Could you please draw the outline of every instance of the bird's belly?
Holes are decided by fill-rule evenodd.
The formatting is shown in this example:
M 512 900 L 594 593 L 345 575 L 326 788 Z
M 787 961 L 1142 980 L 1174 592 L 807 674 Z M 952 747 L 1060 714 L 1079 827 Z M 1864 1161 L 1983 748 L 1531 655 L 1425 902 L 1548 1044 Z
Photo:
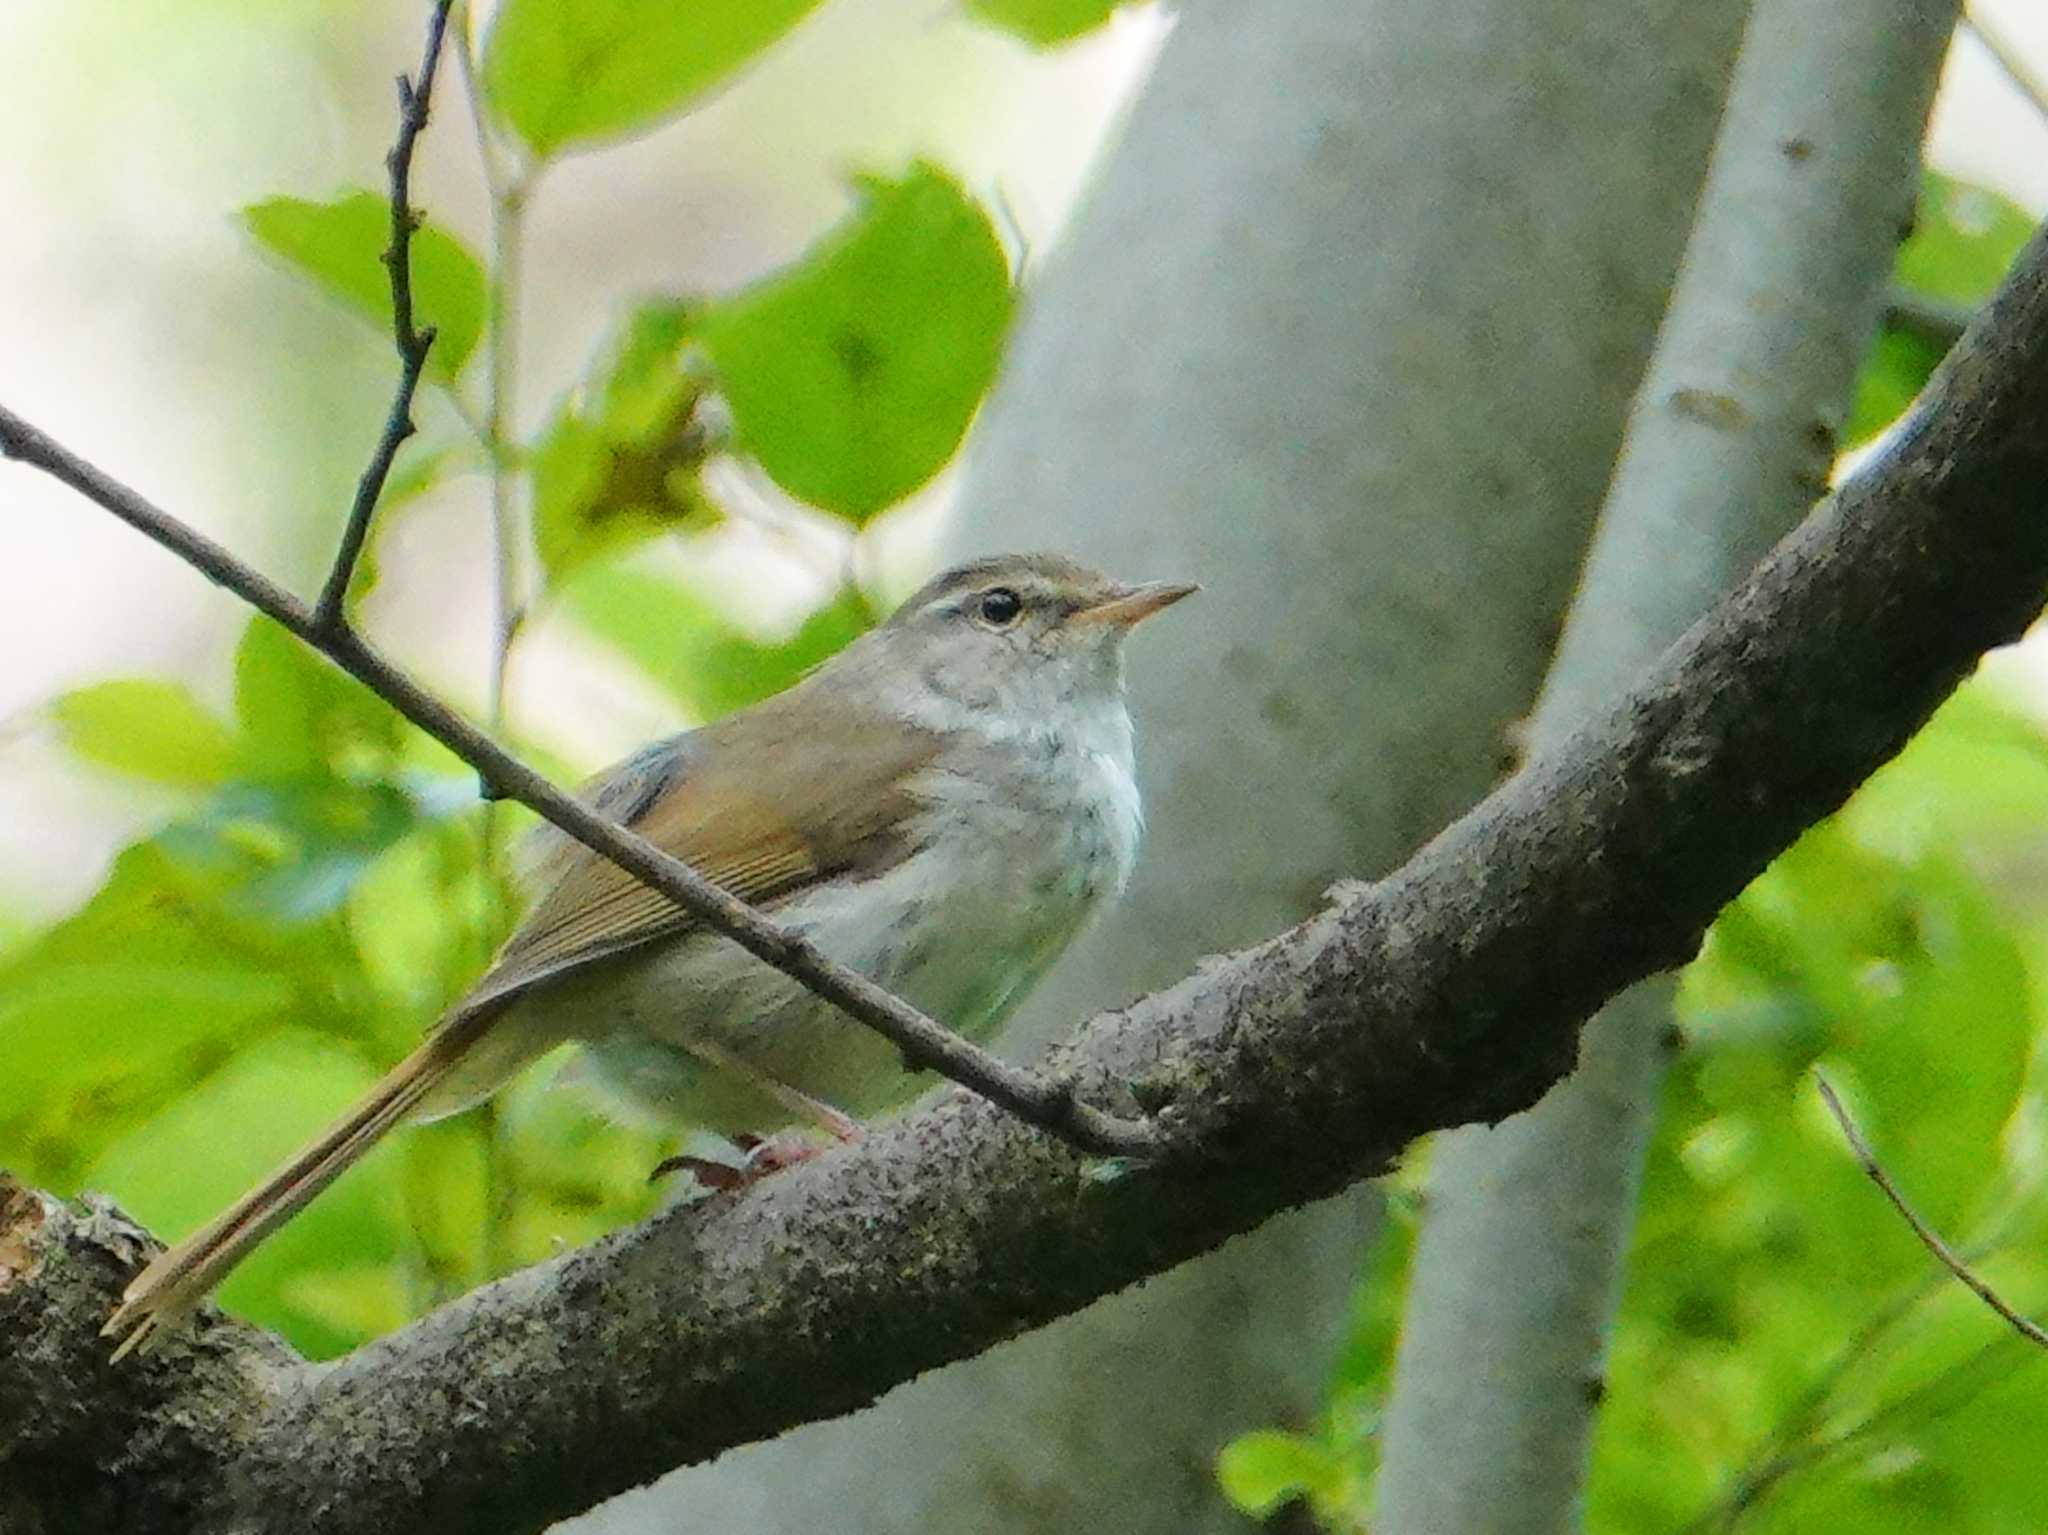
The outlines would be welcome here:
M 699 934 L 600 966 L 577 982 L 576 1013 L 596 1077 L 631 1103 L 663 1120 L 729 1134 L 772 1130 L 797 1116 L 735 1073 L 715 1069 L 688 1048 L 704 1041 L 808 1096 L 862 1117 L 913 1097 L 929 1080 L 908 1072 L 896 1047 L 725 940 Z M 865 973 L 956 1031 L 976 1038 L 990 1033 L 1064 949 L 1102 895 L 1121 883 L 1128 864 L 1114 852 L 1046 836 L 1040 824 L 1027 836 L 942 837 L 901 863 L 869 880 L 830 882 L 780 904 L 772 914 L 815 941 L 826 954 Z

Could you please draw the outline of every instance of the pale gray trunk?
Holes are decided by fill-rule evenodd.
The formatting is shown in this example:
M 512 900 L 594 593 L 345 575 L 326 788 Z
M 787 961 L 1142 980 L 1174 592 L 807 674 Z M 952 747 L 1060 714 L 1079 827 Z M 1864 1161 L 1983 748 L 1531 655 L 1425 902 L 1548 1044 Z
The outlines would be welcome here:
M 1618 691 L 1797 519 L 1824 484 L 1857 361 L 1873 333 L 1896 240 L 1910 212 L 1920 138 L 1956 7 L 1947 0 L 1757 0 L 1685 266 L 1630 423 L 1629 436 L 1567 631 L 1531 726 L 1532 745 L 1552 744 Z M 1671 1026 L 1671 982 L 1658 979 L 1614 1001 L 1582 1036 L 1579 1071 L 1523 1116 L 1439 1137 L 1384 1437 L 1374 1525 L 1387 1531 L 1549 1535 L 1577 1528 L 1605 1345 Z
M 1116 152 L 1034 298 L 973 449 L 958 548 L 1060 547 L 1132 576 L 1194 576 L 1209 590 L 1133 645 L 1132 686 L 1151 830 L 1131 896 L 1047 983 L 1018 1041 L 1179 973 L 1201 952 L 1251 940 L 1303 914 L 1328 882 L 1385 869 L 1489 785 L 1541 674 L 1683 244 L 1745 10 L 1739 0 L 1467 0 L 1203 0 L 1186 8 Z M 1375 1208 L 1361 1195 L 1286 1219 L 1202 1264 L 892 1395 L 872 1412 L 744 1450 L 615 1505 L 579 1529 L 742 1528 L 750 1531 L 1183 1532 L 1241 1527 L 1214 1492 L 1214 1452 L 1239 1430 L 1313 1414 Z

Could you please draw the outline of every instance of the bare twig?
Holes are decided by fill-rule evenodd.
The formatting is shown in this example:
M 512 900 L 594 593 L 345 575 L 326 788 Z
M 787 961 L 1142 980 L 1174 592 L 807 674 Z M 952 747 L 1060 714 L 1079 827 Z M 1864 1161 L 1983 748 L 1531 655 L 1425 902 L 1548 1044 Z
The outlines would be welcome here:
M 323 627 L 313 609 L 218 545 L 0 406 L 0 454 L 44 471 L 174 553 L 331 659 L 476 770 L 493 794 L 525 804 L 575 840 L 619 865 L 705 924 L 890 1040 L 918 1067 L 932 1069 L 1085 1150 L 1110 1155 L 1142 1155 L 1162 1149 L 1157 1130 L 1074 1100 L 1069 1083 L 1048 1080 L 998 1060 L 861 974 L 826 957 L 811 941 L 784 928 L 631 831 L 591 811 L 510 753 L 379 655 L 344 623 Z
M 1864 1173 L 1875 1183 L 1931 1254 L 1952 1274 L 2023 1337 L 2043 1348 L 2048 1348 L 2048 1332 L 2016 1311 L 1986 1282 L 1982 1280 L 1913 1209 L 1879 1162 L 1854 1124 L 1840 1098 L 1825 1077 L 1816 1072 L 1816 1083 L 1821 1097 L 1838 1124 Z
M 488 187 L 495 188 L 506 181 L 502 153 L 490 121 L 477 70 L 474 18 L 469 0 L 461 0 L 453 15 L 458 35 L 457 63 L 464 84 L 479 161 Z
M 435 337 L 434 327 L 415 328 L 410 263 L 410 241 L 419 221 L 410 204 L 409 181 L 415 143 L 428 121 L 432 91 L 452 0 L 437 0 L 430 17 L 417 85 L 401 74 L 397 80 L 400 113 L 398 134 L 387 158 L 391 215 L 390 238 L 382 259 L 388 273 L 392 298 L 394 339 L 401 363 L 399 383 L 383 429 L 358 485 L 333 566 L 313 611 L 314 627 L 323 632 L 336 632 L 345 624 L 344 609 L 349 586 L 367 538 L 374 510 L 401 444 L 416 431 L 410 410 Z
M 487 399 L 483 423 L 490 464 L 490 500 L 493 549 L 493 631 L 488 690 L 488 721 L 494 732 L 504 729 L 507 681 L 512 652 L 526 615 L 521 575 L 523 539 L 520 523 L 514 455 L 518 335 L 526 182 L 516 177 L 492 183 L 492 266 L 488 334 L 489 362 Z
M 458 60 L 468 100 L 475 141 L 491 204 L 492 263 L 486 331 L 487 391 L 483 414 L 471 423 L 489 458 L 493 561 L 493 638 L 487 694 L 487 721 L 494 732 L 503 731 L 510 656 L 530 613 L 521 566 L 525 537 L 520 525 L 512 434 L 516 433 L 517 350 L 525 207 L 536 169 L 519 151 L 502 146 L 491 122 L 475 60 L 468 0 L 456 15 L 462 34 Z M 486 815 L 485 861 L 493 862 L 497 837 L 497 817 Z
M 486 721 L 494 734 L 504 731 L 511 657 L 531 611 L 523 571 L 526 534 L 521 523 L 515 457 L 518 340 L 523 264 L 524 212 L 535 169 L 521 154 L 498 143 L 479 80 L 466 3 L 461 16 L 464 34 L 459 56 L 480 161 L 490 198 L 492 255 L 486 333 L 487 367 L 486 402 L 475 428 L 488 456 L 492 552 L 492 635 L 486 694 Z M 497 866 L 503 824 L 495 806 L 486 809 L 482 826 L 482 855 L 487 868 Z

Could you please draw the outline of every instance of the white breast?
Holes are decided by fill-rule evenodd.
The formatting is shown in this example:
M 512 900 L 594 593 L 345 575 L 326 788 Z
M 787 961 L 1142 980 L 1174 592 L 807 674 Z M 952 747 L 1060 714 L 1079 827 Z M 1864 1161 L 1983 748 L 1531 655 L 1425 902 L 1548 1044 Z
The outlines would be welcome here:
M 1056 732 L 1026 729 L 979 741 L 968 759 L 950 754 L 916 782 L 923 807 L 907 838 L 917 851 L 877 877 L 822 886 L 780 905 L 775 916 L 955 1030 L 984 1037 L 1017 1005 L 1104 902 L 1124 889 L 1143 833 L 1141 806 L 1133 775 L 1131 724 L 1118 698 Z M 786 1117 L 677 1055 L 676 1046 L 692 1035 L 706 1036 L 800 1090 L 861 1116 L 917 1090 L 894 1047 L 724 941 L 692 941 L 622 971 L 604 999 L 609 1037 L 592 1037 L 594 1065 L 632 1096 L 663 1115 L 722 1130 L 764 1130 Z

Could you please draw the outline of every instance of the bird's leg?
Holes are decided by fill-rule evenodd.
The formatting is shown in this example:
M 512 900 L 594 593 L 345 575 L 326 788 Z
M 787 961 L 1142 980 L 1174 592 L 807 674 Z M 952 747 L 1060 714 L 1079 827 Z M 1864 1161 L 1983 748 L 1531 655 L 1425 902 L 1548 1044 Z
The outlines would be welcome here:
M 683 1048 L 707 1064 L 736 1076 L 780 1104 L 794 1115 L 819 1127 L 841 1143 L 856 1144 L 864 1138 L 865 1130 L 856 1120 L 838 1109 L 802 1092 L 719 1045 L 701 1040 L 687 1043 Z
M 740 1135 L 733 1140 L 745 1157 L 739 1166 L 687 1155 L 666 1158 L 650 1173 L 650 1182 L 674 1171 L 688 1171 L 707 1188 L 723 1191 L 736 1190 L 770 1174 L 814 1157 L 824 1149 L 813 1141 L 786 1133 L 764 1137 Z M 834 1107 L 803 1092 L 718 1045 L 694 1040 L 683 1048 L 707 1064 L 739 1077 L 798 1117 L 822 1129 L 842 1144 L 855 1144 L 864 1139 L 865 1130 L 855 1119 Z

